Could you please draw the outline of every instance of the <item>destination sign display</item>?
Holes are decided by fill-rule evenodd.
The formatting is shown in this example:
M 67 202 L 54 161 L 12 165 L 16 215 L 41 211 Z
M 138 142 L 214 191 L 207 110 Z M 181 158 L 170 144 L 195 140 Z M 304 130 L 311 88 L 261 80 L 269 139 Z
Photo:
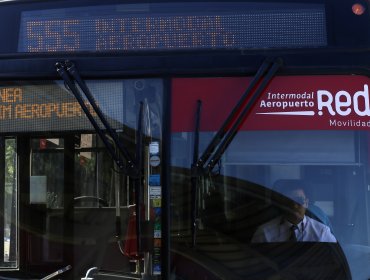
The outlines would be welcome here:
M 94 131 L 93 127 L 73 94 L 67 89 L 62 81 L 2 81 L 0 85 L 0 133 L 4 134 L 28 132 L 45 132 Z M 161 79 L 113 79 L 109 80 L 89 80 L 85 81 L 95 101 L 111 128 L 121 131 L 132 131 L 136 129 L 140 104 L 145 101 L 146 107 L 145 113 L 150 111 L 150 118 L 146 118 L 146 126 L 143 132 L 160 137 L 160 129 L 161 125 L 163 84 Z M 86 99 L 85 104 L 100 127 L 105 129 L 90 104 Z
M 48 118 L 62 118 L 81 117 L 83 116 L 83 112 L 78 102 L 62 102 L 58 103 L 54 102 L 48 103 L 23 103 L 23 98 L 24 90 L 21 88 L 2 88 L 0 94 L 0 99 L 2 103 L 0 106 L 0 120 L 13 119 L 25 119 Z M 89 103 L 85 104 L 87 105 L 92 114 L 94 114 Z
M 175 50 L 198 49 L 243 49 L 272 47 L 273 48 L 323 46 L 327 45 L 325 10 L 323 5 L 313 4 L 295 4 L 279 6 L 272 6 L 261 3 L 247 4 L 243 3 L 237 4 L 213 3 L 211 8 L 203 3 L 188 3 L 134 4 L 84 7 L 29 11 L 23 12 L 21 16 L 20 34 L 18 48 L 18 52 L 69 52 L 86 51 Z
M 42 132 L 81 130 L 82 131 L 89 131 L 93 130 L 92 126 L 74 96 L 66 89 L 62 83 L 54 82 L 13 83 L 12 82 L 0 84 L 0 133 L 29 132 L 44 131 Z M 119 107 L 122 100 L 119 96 L 122 96 L 122 82 L 117 84 L 116 92 L 119 92 L 118 99 L 112 93 L 112 105 L 101 99 L 103 109 L 109 107 L 110 112 L 107 118 L 113 127 L 122 129 L 122 120 L 119 121 L 114 115 L 115 111 L 123 111 Z M 86 102 L 87 107 L 94 116 L 95 114 L 90 104 Z

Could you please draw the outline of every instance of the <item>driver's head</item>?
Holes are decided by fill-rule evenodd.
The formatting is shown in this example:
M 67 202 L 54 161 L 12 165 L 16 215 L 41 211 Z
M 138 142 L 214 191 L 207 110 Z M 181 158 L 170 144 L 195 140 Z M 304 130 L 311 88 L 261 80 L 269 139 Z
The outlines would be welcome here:
M 304 217 L 309 200 L 308 199 L 305 192 L 305 184 L 302 180 L 292 179 L 285 179 L 283 180 L 278 180 L 274 185 L 274 190 L 282 195 L 288 199 L 284 199 L 282 207 L 284 217 L 289 221 L 295 224 L 299 223 Z

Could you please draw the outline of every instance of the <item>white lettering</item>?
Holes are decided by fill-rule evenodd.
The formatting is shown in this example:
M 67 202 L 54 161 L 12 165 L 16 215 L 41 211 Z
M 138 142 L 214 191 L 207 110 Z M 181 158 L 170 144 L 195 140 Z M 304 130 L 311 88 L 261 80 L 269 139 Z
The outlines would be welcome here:
M 360 116 L 370 116 L 370 107 L 368 85 L 364 85 L 364 91 L 359 91 L 355 93 L 353 98 L 354 104 L 354 111 Z M 359 98 L 363 98 L 364 103 L 364 110 L 362 111 L 360 110 L 359 105 Z
M 324 107 L 326 107 L 329 113 L 333 116 L 335 115 L 335 113 L 332 107 L 333 98 L 332 94 L 328 91 L 324 90 L 318 90 L 317 92 L 318 108 L 319 112 L 318 113 L 319 115 L 323 115 L 323 113 L 322 111 Z M 322 100 L 326 97 L 326 101 Z
M 326 90 L 317 90 L 317 99 L 318 113 L 321 117 L 324 113 L 324 107 L 330 115 L 334 116 L 338 114 L 342 116 L 347 116 L 351 114 L 352 110 L 359 116 L 370 116 L 370 102 L 369 89 L 366 83 L 363 91 L 358 91 L 352 96 L 347 91 L 341 90 L 336 93 L 334 97 L 332 93 Z
M 343 121 L 341 120 L 331 119 L 329 120 L 329 124 L 330 126 L 341 127 L 365 127 L 369 128 L 370 126 L 370 121 L 365 122 L 365 121 L 351 119 Z
M 351 97 L 349 93 L 345 91 L 339 91 L 335 96 L 335 103 L 336 111 L 339 115 L 344 116 L 346 116 L 350 114 L 351 113 L 351 109 L 347 107 L 350 107 L 352 102 L 351 101 Z M 344 110 L 342 110 L 342 108 L 347 108 Z M 344 98 L 344 101 L 341 100 Z

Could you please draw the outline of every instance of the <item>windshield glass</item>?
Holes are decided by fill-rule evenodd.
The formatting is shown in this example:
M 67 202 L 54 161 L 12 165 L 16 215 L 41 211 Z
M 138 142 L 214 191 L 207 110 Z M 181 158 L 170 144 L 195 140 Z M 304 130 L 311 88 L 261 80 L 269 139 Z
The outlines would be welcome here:
M 358 114 L 345 113 L 346 108 L 356 112 L 368 112 L 363 102 L 368 94 L 366 78 L 357 77 L 357 90 L 340 91 L 323 83 L 321 77 L 291 78 L 291 82 L 308 79 L 319 81 L 319 91 L 305 82 L 303 88 L 297 83 L 286 83 L 289 78 L 277 77 L 260 97 L 236 136 L 212 171 L 208 173 L 195 174 L 191 169 L 194 147 L 195 108 L 198 98 L 202 101 L 199 141 L 200 154 L 205 149 L 232 108 L 247 86 L 247 81 L 244 86 L 239 85 L 240 78 L 193 79 L 186 89 L 195 98 L 189 101 L 193 106 L 188 122 L 173 115 L 172 154 L 172 243 L 174 247 L 173 260 L 200 262 L 203 266 L 198 272 L 221 278 L 229 272 L 237 279 L 280 277 L 287 279 L 294 276 L 298 279 L 320 279 L 317 275 L 325 275 L 330 279 L 361 279 L 370 275 L 364 256 L 370 251 L 368 227 L 369 143 L 368 122 Z M 176 108 L 177 97 L 184 102 L 183 88 L 177 88 L 183 81 L 174 84 L 175 97 L 173 103 Z M 197 181 L 194 197 L 194 187 L 190 180 L 195 177 Z M 192 221 L 195 221 L 195 235 L 192 231 Z M 175 265 L 177 274 L 183 267 Z

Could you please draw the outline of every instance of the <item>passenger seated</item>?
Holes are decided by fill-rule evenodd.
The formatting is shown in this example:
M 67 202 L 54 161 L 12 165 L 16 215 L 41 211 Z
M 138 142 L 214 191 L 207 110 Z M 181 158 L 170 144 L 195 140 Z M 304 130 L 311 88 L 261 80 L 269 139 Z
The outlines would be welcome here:
M 336 242 L 336 239 L 328 226 L 306 215 L 306 210 L 308 206 L 309 202 L 304 189 L 304 183 L 300 180 L 282 180 L 276 187 L 276 191 L 283 195 L 280 199 L 282 214 L 268 222 L 258 227 L 252 238 L 252 242 L 291 242 L 301 241 L 306 242 Z M 280 184 L 284 181 L 284 185 Z

